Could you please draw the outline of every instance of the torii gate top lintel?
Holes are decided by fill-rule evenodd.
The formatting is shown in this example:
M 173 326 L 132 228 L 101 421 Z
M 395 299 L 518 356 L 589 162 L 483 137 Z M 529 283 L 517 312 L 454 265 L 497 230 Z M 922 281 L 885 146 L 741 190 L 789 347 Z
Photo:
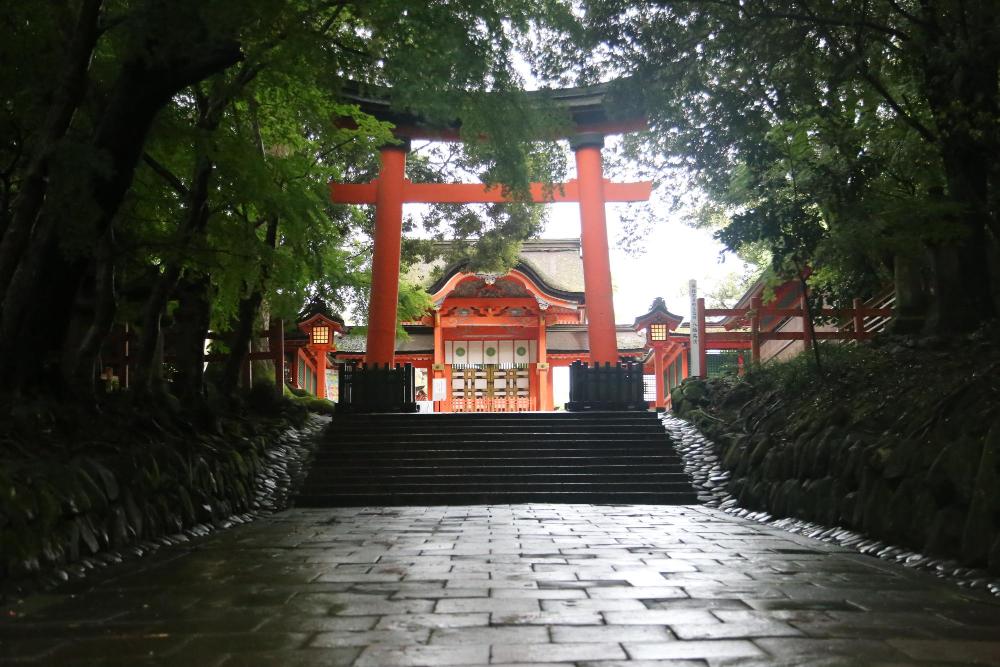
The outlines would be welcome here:
M 614 91 L 626 84 L 625 80 L 588 86 L 530 91 L 525 93 L 528 102 L 553 104 L 569 114 L 571 122 L 563 136 L 549 137 L 571 139 L 579 135 L 610 136 L 648 129 L 647 117 L 629 105 L 621 103 Z M 451 141 L 460 141 L 460 120 L 442 125 L 430 123 L 420 115 L 405 109 L 399 109 L 393 106 L 391 89 L 350 84 L 341 92 L 345 100 L 358 105 L 362 111 L 380 120 L 394 123 L 394 135 L 400 139 Z

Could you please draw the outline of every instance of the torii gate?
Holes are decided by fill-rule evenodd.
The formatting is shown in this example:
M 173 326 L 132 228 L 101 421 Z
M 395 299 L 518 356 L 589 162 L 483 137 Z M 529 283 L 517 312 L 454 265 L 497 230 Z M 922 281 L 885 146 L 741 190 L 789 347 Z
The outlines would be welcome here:
M 591 362 L 615 364 L 618 358 L 605 209 L 606 202 L 647 201 L 653 188 L 650 182 L 616 183 L 604 178 L 601 153 L 605 136 L 645 129 L 645 118 L 635 117 L 616 122 L 608 120 L 601 103 L 608 87 L 604 85 L 556 91 L 552 96 L 569 110 L 574 120 L 574 130 L 569 138 L 575 155 L 577 179 L 555 186 L 548 195 L 542 183 L 530 184 L 531 201 L 537 203 L 560 202 L 579 202 L 581 218 L 581 236 L 590 356 Z M 374 248 L 367 342 L 365 360 L 367 364 L 393 364 L 394 358 L 403 211 L 403 203 L 495 203 L 511 201 L 498 187 L 464 183 L 432 184 L 413 183 L 405 178 L 405 163 L 410 139 L 460 140 L 455 130 L 429 130 L 412 117 L 394 114 L 386 101 L 357 96 L 355 100 L 367 112 L 379 118 L 396 122 L 396 135 L 405 141 L 400 145 L 382 147 L 380 152 L 381 168 L 378 178 L 366 184 L 331 184 L 331 198 L 334 203 L 353 204 L 372 204 L 376 206 Z

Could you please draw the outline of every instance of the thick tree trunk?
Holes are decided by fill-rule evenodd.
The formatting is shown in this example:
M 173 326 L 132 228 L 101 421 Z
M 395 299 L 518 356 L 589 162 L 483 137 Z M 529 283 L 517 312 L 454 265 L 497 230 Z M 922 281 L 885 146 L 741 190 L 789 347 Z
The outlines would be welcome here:
M 84 0 L 68 45 L 63 69 L 55 79 L 52 99 L 38 135 L 33 141 L 34 147 L 19 185 L 18 193 L 13 205 L 13 213 L 0 242 L 0 296 L 5 295 L 10 282 L 28 244 L 48 190 L 49 167 L 60 141 L 65 135 L 76 111 L 83 99 L 87 88 L 88 73 L 93 51 L 99 36 L 99 18 L 103 0 Z
M 968 2 L 945 10 L 939 3 L 921 3 L 920 46 L 923 56 L 923 90 L 937 127 L 937 146 L 944 169 L 947 196 L 959 209 L 954 217 L 957 234 L 955 240 L 935 244 L 931 249 L 931 301 L 926 324 L 928 332 L 942 334 L 970 331 L 995 315 L 990 276 L 989 229 L 995 235 L 998 229 L 989 208 L 990 194 L 989 175 L 993 172 L 999 147 L 996 120 L 1000 114 L 1000 83 L 1000 53 L 996 38 L 998 22 L 995 7 L 986 2 Z
M 919 333 L 925 328 L 929 299 L 929 288 L 930 268 L 926 253 L 920 253 L 911 255 L 897 254 L 894 259 L 895 314 L 889 326 L 892 333 L 902 335 Z
M 231 338 L 231 351 L 224 367 L 221 383 L 224 392 L 232 392 L 238 385 L 242 369 L 250 349 L 250 344 L 255 332 L 258 316 L 263 299 L 263 290 L 268 281 L 270 273 L 270 265 L 265 258 L 257 285 L 248 296 L 240 301 L 237 325 Z M 265 243 L 269 249 L 275 248 L 277 243 L 278 218 L 275 214 L 268 217 L 265 233 Z
M 173 393 L 183 402 L 188 403 L 202 399 L 204 395 L 204 353 L 205 341 L 210 327 L 213 290 L 211 280 L 207 275 L 186 275 L 180 280 L 175 293 L 178 300 L 178 306 L 173 318 L 173 325 L 170 329 L 172 347 L 175 357 L 175 365 L 176 371 L 172 381 Z
M 146 136 L 155 116 L 174 94 L 190 84 L 237 62 L 241 56 L 238 44 L 233 41 L 209 45 L 181 57 L 160 60 L 158 66 L 150 67 L 150 57 L 124 64 L 96 131 L 93 146 L 96 154 L 107 157 L 107 165 L 95 166 L 84 176 L 90 180 L 96 210 L 91 222 L 97 239 L 107 232 L 130 186 Z M 15 299 L 5 299 L 0 326 L 0 383 L 14 388 L 27 379 L 11 373 L 12 360 L 19 345 L 32 340 L 34 357 L 51 364 L 62 345 L 40 347 L 42 341 L 35 338 L 38 330 L 51 325 L 50 311 L 33 308 L 36 303 L 54 304 L 65 300 L 63 294 L 80 279 L 79 261 L 66 258 L 58 244 L 55 223 L 50 221 L 34 235 L 25 255 L 14 274 L 8 293 L 19 296 Z M 53 275 L 65 277 L 65 282 L 53 282 Z
M 979 147 L 968 151 L 946 145 L 945 167 L 949 197 L 963 208 L 955 222 L 960 237 L 952 241 L 935 244 L 931 249 L 931 301 L 926 324 L 927 332 L 943 335 L 973 330 L 996 315 L 992 294 L 991 260 L 988 241 L 989 215 L 985 208 L 987 189 L 988 161 L 981 156 Z
M 260 307 L 263 300 L 263 295 L 261 289 L 255 289 L 251 294 L 241 300 L 238 309 L 237 321 L 229 339 L 230 352 L 223 366 L 220 387 L 223 393 L 228 395 L 235 391 L 239 385 L 242 372 L 250 350 L 251 342 L 256 332 Z
M 182 274 L 181 264 L 177 260 L 168 262 L 163 272 L 158 275 L 153 288 L 142 309 L 140 338 L 137 342 L 136 369 L 136 390 L 145 393 L 153 391 L 162 374 L 156 361 L 156 350 L 161 338 L 161 319 L 171 296 Z M 214 164 L 206 155 L 200 154 L 196 161 L 190 187 L 188 188 L 186 217 L 180 227 L 179 247 L 183 249 L 187 248 L 195 237 L 204 232 L 210 214 L 208 199 Z
M 95 263 L 94 298 L 93 314 L 86 329 L 79 340 L 66 340 L 67 347 L 62 356 L 63 367 L 62 372 L 63 381 L 78 395 L 93 398 L 97 378 L 97 362 L 102 345 L 110 333 L 117 308 L 117 294 L 115 282 L 116 269 L 113 233 L 109 230 L 99 247 Z

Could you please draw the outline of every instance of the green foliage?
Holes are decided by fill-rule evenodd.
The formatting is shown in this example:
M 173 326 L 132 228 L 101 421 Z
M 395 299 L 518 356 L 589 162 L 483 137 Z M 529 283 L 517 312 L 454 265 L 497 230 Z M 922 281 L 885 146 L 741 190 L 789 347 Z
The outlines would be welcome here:
M 999 145 L 997 72 L 1000 26 L 986 3 L 925 3 L 885 1 L 862 3 L 781 1 L 770 3 L 679 2 L 651 3 L 590 0 L 577 27 L 558 34 L 534 61 L 553 80 L 562 80 L 570 69 L 583 82 L 610 76 L 631 76 L 631 96 L 649 113 L 651 132 L 626 138 L 626 151 L 669 190 L 666 196 L 694 220 L 714 226 L 729 250 L 740 253 L 751 243 L 769 250 L 772 270 L 782 277 L 797 276 L 806 264 L 816 270 L 813 286 L 833 297 L 866 295 L 891 278 L 894 257 L 920 255 L 926 248 L 958 243 L 979 233 L 977 225 L 997 226 L 996 198 L 981 171 L 994 172 Z M 571 67 L 573 58 L 587 65 Z

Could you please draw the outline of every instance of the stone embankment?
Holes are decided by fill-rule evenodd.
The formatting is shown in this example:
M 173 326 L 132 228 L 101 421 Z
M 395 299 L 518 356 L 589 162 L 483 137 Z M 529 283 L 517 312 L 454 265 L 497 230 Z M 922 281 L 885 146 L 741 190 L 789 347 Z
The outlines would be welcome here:
M 698 428 L 711 443 L 700 452 L 703 498 L 730 507 L 855 531 L 883 544 L 891 544 L 942 559 L 955 559 L 964 567 L 1000 572 L 1000 377 L 986 354 L 974 364 L 950 363 L 924 348 L 897 345 L 833 355 L 822 375 L 808 369 L 803 359 L 785 368 L 766 368 L 740 380 L 689 380 L 672 393 L 674 412 Z M 868 386 L 851 393 L 859 378 L 867 378 Z

